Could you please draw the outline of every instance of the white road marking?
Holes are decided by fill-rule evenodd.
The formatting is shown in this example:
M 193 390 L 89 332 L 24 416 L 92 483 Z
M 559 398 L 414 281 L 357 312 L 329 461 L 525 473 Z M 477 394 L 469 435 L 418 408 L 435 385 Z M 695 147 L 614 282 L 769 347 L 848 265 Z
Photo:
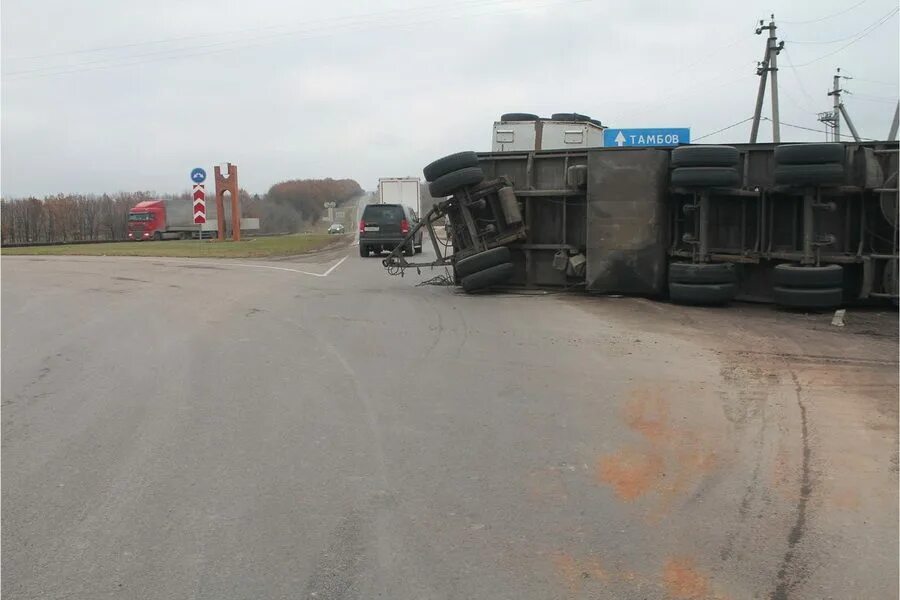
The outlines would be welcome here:
M 226 263 L 231 265 L 238 266 L 284 271 L 307 275 L 317 277 L 327 277 L 349 257 L 345 256 L 323 273 L 318 273 L 285 267 L 244 263 Z M 215 263 L 205 263 L 208 264 L 217 264 Z M 217 263 L 221 265 L 223 263 Z

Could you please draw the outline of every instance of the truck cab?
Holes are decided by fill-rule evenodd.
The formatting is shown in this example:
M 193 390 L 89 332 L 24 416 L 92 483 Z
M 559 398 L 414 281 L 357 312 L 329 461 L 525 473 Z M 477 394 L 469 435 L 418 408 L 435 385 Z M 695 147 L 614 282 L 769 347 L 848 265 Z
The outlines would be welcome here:
M 127 230 L 129 240 L 139 241 L 144 240 L 161 240 L 166 229 L 166 215 L 164 203 L 160 200 L 138 202 L 129 213 Z

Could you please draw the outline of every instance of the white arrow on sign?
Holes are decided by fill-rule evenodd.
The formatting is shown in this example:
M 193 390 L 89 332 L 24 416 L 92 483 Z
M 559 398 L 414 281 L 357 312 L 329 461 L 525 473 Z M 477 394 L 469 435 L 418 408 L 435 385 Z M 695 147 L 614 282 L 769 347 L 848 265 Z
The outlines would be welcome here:
M 626 139 L 622 132 L 620 130 L 614 140 L 616 142 L 617 146 L 621 147 L 624 146 Z

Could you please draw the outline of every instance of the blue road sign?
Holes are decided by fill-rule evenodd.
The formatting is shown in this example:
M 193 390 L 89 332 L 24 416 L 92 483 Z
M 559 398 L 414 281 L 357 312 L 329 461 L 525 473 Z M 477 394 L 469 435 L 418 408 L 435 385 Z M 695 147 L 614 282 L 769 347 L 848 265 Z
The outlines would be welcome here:
M 191 172 L 190 176 L 193 182 L 198 184 L 204 182 L 206 178 L 206 173 L 204 169 L 197 167 L 199 168 L 194 168 Z
M 604 147 L 641 147 L 674 146 L 690 143 L 690 128 L 652 128 L 630 129 L 617 129 L 611 128 L 604 130 Z

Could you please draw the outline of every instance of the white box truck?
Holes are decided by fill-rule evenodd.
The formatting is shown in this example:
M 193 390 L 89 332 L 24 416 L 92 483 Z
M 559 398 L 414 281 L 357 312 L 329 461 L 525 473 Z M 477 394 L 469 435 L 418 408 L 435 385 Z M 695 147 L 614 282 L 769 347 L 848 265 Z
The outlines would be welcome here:
M 421 182 L 420 178 L 414 177 L 395 177 L 393 178 L 380 178 L 378 184 L 377 202 L 381 204 L 401 204 L 410 207 L 419 217 L 421 205 L 420 188 Z
M 604 126 L 598 121 L 587 116 L 576 113 L 555 113 L 548 119 L 525 113 L 507 113 L 493 124 L 492 152 L 511 151 L 554 150 L 602 147 Z

